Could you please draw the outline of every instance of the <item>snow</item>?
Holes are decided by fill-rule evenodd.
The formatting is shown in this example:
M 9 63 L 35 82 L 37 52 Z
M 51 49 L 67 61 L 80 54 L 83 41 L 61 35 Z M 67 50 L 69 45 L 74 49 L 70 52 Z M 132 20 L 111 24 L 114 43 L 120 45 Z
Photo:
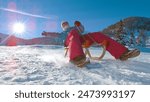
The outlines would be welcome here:
M 50 45 L 33 45 L 31 46 L 20 46 L 12 47 L 0 46 L 0 84 L 13 85 L 11 84 L 35 85 L 82 85 L 80 84 L 89 85 L 114 85 L 118 84 L 125 85 L 143 84 L 145 85 L 150 84 L 150 51 L 149 53 L 147 49 L 145 52 L 141 52 L 141 54 L 139 57 L 122 62 L 123 61 L 116 60 L 108 53 L 106 53 L 106 54 L 102 61 L 91 61 L 91 64 L 83 68 L 79 68 L 69 63 L 68 58 L 64 58 L 64 49 L 62 46 Z M 101 52 L 99 48 L 91 48 L 92 53 L 96 55 Z

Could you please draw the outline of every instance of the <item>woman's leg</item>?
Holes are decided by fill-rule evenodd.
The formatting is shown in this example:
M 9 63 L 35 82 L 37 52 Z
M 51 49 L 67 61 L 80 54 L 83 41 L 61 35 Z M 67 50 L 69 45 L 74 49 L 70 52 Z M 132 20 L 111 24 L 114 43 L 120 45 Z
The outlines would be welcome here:
M 78 31 L 74 30 L 73 30 L 71 31 L 70 32 L 67 37 L 65 43 L 65 44 L 69 49 L 68 48 L 70 61 L 75 60 L 78 56 L 78 58 L 81 57 L 81 60 L 83 56 L 85 59 L 85 55 L 83 51 L 82 45 L 83 39 L 82 41 L 80 34 L 79 36 Z
M 98 43 L 102 43 L 105 39 L 108 43 L 106 50 L 109 52 L 111 52 L 109 53 L 117 59 L 119 59 L 121 55 L 128 51 L 128 49 L 124 46 L 114 40 L 100 32 L 95 32 L 93 33 L 89 33 L 85 35 L 84 34 L 84 38 L 88 41 L 86 42 L 90 42 L 88 43 L 91 44 L 95 42 Z

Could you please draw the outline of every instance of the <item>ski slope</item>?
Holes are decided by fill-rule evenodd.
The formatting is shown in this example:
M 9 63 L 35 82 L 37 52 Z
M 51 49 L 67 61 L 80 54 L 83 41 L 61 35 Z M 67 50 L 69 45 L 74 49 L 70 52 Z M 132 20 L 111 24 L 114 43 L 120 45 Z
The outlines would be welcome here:
M 86 85 L 117 85 L 115 84 L 123 85 L 148 84 L 150 85 L 150 53 L 146 52 L 142 52 L 140 56 L 139 57 L 122 62 L 118 60 L 116 60 L 108 53 L 106 53 L 106 54 L 102 61 L 98 62 L 99 61 L 91 61 L 91 64 L 81 69 L 69 63 L 67 58 L 64 58 L 64 50 L 62 46 L 54 46 L 35 45 L 33 46 L 22 46 L 12 47 L 0 46 L 0 84 L 13 85 L 11 84 L 32 85 Z M 96 55 L 98 55 L 100 49 L 96 48 L 91 48 L 92 53 Z

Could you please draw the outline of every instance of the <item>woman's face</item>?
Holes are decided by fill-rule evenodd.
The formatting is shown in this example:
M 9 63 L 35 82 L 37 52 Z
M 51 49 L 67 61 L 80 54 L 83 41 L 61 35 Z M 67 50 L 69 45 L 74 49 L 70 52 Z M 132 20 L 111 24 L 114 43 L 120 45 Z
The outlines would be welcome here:
M 65 22 L 62 24 L 62 28 L 64 32 L 65 31 L 70 27 L 68 23 L 69 22 Z

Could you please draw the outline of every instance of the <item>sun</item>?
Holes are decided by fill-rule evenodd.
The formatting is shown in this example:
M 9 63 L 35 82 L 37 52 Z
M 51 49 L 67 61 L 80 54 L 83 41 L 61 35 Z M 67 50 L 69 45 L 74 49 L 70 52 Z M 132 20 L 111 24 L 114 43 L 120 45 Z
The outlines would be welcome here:
M 23 34 L 21 33 L 25 32 L 25 25 L 23 23 L 19 22 L 15 23 L 14 22 L 13 28 L 13 32 L 17 34 Z

